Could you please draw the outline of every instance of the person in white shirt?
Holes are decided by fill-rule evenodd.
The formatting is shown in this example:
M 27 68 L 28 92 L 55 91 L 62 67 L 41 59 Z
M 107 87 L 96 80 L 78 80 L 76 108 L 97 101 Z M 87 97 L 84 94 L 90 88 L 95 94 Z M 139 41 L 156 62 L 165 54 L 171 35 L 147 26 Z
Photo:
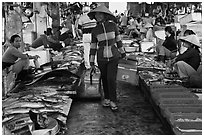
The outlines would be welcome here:
M 84 49 L 84 61 L 86 69 L 90 69 L 91 67 L 89 61 L 90 43 L 91 45 L 91 33 L 92 29 L 96 26 L 96 22 L 97 23 L 95 19 L 91 20 L 88 16 L 87 14 L 89 13 L 90 9 L 90 7 L 89 6 L 85 6 L 84 8 L 83 6 L 83 11 L 84 13 L 79 17 L 78 24 L 78 29 L 81 29 L 82 31 L 83 36 L 82 37 Z
M 148 23 L 143 27 L 147 29 L 146 36 L 146 40 L 150 42 L 153 42 L 154 41 L 153 32 L 153 25 L 149 23 Z

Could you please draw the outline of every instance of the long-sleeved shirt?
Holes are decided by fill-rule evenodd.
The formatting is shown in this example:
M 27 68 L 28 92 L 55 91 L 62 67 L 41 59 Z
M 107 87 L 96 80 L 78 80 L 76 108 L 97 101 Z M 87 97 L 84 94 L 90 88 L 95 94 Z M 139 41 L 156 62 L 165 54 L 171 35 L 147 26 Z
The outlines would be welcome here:
M 24 54 L 21 52 L 16 48 L 10 45 L 6 50 L 3 55 L 2 60 L 2 62 L 9 63 L 15 63 L 15 61 L 19 58 L 23 59 L 27 59 L 29 57 L 25 54 Z
M 82 29 L 82 33 L 84 34 L 87 33 L 91 33 L 92 29 L 96 26 L 96 20 L 95 19 L 91 20 L 88 16 L 87 13 L 85 13 L 79 17 L 78 24 L 78 28 L 81 29 Z
M 173 36 L 171 35 L 170 37 L 166 37 L 166 38 L 162 45 L 172 52 L 175 52 L 177 49 L 177 43 Z
M 200 54 L 199 54 L 198 50 L 197 50 L 193 48 L 189 48 L 182 54 L 178 55 L 178 56 L 175 61 L 177 62 L 179 61 L 183 61 L 190 65 L 191 66 L 196 70 L 197 70 L 201 62 Z
M 120 57 L 120 53 L 124 53 L 126 51 L 124 51 L 120 35 L 119 36 L 119 31 L 116 24 L 114 22 L 110 21 L 106 21 L 98 24 L 97 25 L 92 31 L 92 40 L 90 50 L 90 62 L 91 66 L 94 62 L 94 59 L 97 52 L 97 60 L 100 61 L 109 61 L 113 59 L 118 58 Z

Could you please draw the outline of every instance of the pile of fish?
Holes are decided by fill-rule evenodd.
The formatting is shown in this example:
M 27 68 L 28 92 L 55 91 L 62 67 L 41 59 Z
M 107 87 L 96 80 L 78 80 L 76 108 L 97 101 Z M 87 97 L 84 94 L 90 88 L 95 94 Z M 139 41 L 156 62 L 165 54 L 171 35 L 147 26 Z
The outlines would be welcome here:
M 54 62 L 58 62 L 57 66 L 55 67 L 59 68 L 63 68 L 64 67 L 70 69 L 68 70 L 74 73 L 75 73 L 83 61 L 84 61 L 83 56 L 83 52 L 79 50 L 75 49 L 76 50 L 66 50 L 62 52 L 61 52 L 57 55 L 53 56 L 52 59 Z
M 25 89 L 17 93 L 10 93 L 8 98 L 2 101 L 2 108 L 3 118 L 2 122 L 5 127 L 10 130 L 12 134 L 28 134 L 28 129 L 24 128 L 33 123 L 32 122 L 28 114 L 30 110 L 31 110 L 37 113 L 46 113 L 47 115 L 60 121 L 65 125 L 66 124 L 66 120 L 71 106 L 72 100 L 69 95 L 74 93 L 74 91 L 64 90 L 60 90 L 61 88 L 44 86 L 34 86 L 26 88 Z
M 137 56 L 138 64 L 138 68 L 151 69 L 162 70 L 166 70 L 166 65 L 163 63 L 155 61 L 153 57 L 151 56 L 143 55 L 139 55 Z
M 166 85 L 172 85 L 176 84 L 178 85 L 182 85 L 182 80 L 176 79 L 170 79 L 166 77 L 166 72 L 162 71 L 156 71 L 142 70 L 144 71 L 140 71 L 139 74 L 140 76 L 145 82 L 148 86 L 151 85 L 157 84 L 161 85 L 159 84 Z
M 29 128 L 33 123 L 29 114 L 30 111 L 34 112 L 38 114 L 46 114 L 47 116 L 57 120 L 60 126 L 61 125 L 60 129 L 66 129 L 65 125 L 66 125 L 67 116 L 68 116 L 73 98 L 72 97 L 76 95 L 76 87 L 80 85 L 80 77 L 76 73 L 83 61 L 83 53 L 81 50 L 73 49 L 71 50 L 65 50 L 56 54 L 52 57 L 52 61 L 45 64 L 41 66 L 42 70 L 40 73 L 36 74 L 34 79 L 32 82 L 24 84 L 22 88 L 12 91 L 7 94 L 7 98 L 2 101 L 2 120 L 3 134 L 27 135 L 32 134 Z M 66 130 L 60 130 L 62 132 Z

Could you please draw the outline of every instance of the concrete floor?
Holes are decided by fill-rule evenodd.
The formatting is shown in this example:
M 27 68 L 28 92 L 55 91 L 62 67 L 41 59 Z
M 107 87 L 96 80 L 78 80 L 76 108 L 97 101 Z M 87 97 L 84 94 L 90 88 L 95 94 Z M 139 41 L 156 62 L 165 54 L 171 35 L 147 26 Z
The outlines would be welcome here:
M 146 101 L 144 99 L 138 87 L 128 84 L 129 83 L 118 82 L 117 88 L 118 96 L 118 100 L 119 110 L 116 112 L 112 112 L 109 108 L 105 108 L 101 106 L 100 99 L 98 100 L 85 99 L 81 100 L 78 99 L 73 101 L 67 122 L 67 129 L 65 134 L 70 135 L 162 135 L 169 134 L 167 130 L 163 128 L 163 126 L 158 118 L 154 112 L 152 106 Z

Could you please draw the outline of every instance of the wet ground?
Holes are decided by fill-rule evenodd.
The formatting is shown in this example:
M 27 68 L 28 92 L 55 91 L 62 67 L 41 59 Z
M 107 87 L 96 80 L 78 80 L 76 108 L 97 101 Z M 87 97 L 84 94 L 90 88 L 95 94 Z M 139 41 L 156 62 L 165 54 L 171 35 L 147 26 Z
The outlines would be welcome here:
M 169 134 L 167 129 L 164 128 L 152 107 L 144 98 L 140 90 L 137 86 L 131 85 L 127 83 L 122 82 L 118 82 L 117 88 L 118 96 L 118 102 L 119 110 L 116 112 L 111 111 L 110 108 L 105 108 L 101 106 L 100 99 L 96 100 L 88 99 L 82 99 L 84 100 L 78 99 L 73 101 L 67 122 L 67 130 L 64 134 L 73 135 L 164 135 Z

